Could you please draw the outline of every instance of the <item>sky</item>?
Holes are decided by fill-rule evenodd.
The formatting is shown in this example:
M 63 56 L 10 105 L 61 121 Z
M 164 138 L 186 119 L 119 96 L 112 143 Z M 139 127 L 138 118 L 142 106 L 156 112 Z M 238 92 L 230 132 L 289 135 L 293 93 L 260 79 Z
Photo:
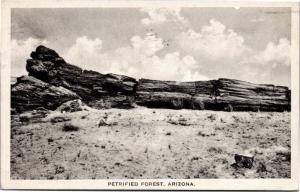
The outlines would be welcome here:
M 290 86 L 291 63 L 290 59 L 291 51 L 291 19 L 290 8 L 176 8 L 91 8 L 19 9 L 12 9 L 11 28 L 12 40 L 11 44 L 12 54 L 12 76 L 18 76 L 27 74 L 25 66 L 30 54 L 37 46 L 41 44 L 53 49 L 69 63 L 73 64 L 85 69 L 97 71 L 101 73 L 116 73 L 131 76 L 138 79 L 147 78 L 160 80 L 193 81 L 227 78 L 243 80 L 255 83 Z

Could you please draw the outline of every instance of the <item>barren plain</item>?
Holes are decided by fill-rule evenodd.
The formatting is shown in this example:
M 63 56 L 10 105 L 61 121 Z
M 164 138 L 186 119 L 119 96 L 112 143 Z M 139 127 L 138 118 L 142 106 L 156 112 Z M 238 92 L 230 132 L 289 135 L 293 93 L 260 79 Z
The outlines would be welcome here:
M 109 109 L 99 110 L 86 107 L 81 111 L 74 112 L 48 111 L 40 111 L 36 110 L 11 116 L 11 179 L 157 179 L 232 178 L 290 178 L 290 140 L 291 136 L 290 127 L 290 112 L 229 112 L 202 110 L 186 110 L 154 109 L 139 107 L 132 109 Z M 252 168 L 246 168 L 233 166 L 235 154 L 250 156 L 254 159 Z

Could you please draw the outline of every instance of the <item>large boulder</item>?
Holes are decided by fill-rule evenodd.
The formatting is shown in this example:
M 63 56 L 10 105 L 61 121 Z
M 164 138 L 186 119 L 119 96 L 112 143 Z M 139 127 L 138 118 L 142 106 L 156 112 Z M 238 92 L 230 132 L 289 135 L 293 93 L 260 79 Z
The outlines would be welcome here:
M 69 90 L 62 87 L 58 87 L 44 82 L 31 76 L 23 76 L 18 78 L 16 83 L 12 85 L 11 90 L 11 106 L 14 111 L 18 113 L 26 111 L 30 111 L 35 109 L 42 108 L 53 110 L 55 109 L 63 103 L 70 100 L 79 99 L 80 97 L 75 93 Z

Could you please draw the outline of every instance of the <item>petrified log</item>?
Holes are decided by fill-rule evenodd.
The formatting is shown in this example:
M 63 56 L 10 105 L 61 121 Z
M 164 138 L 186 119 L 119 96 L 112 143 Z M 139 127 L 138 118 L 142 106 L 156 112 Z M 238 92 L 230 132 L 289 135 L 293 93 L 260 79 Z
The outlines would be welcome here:
M 188 82 L 162 81 L 142 79 L 138 83 L 136 96 L 136 104 L 144 106 L 158 108 L 163 108 L 180 109 L 184 108 L 189 109 L 205 109 L 214 110 L 237 111 L 290 111 L 290 90 L 286 87 L 261 84 L 255 84 L 243 81 L 228 79 L 221 79 L 208 81 Z
M 31 54 L 32 59 L 28 59 L 27 62 L 26 68 L 30 76 L 33 76 L 43 81 L 51 84 L 57 86 L 61 86 L 66 88 L 78 94 L 82 99 L 86 103 L 91 105 L 99 100 L 107 99 L 104 102 L 108 102 L 112 99 L 109 97 L 114 97 L 118 98 L 120 97 L 125 98 L 124 103 L 125 107 L 129 106 L 125 103 L 129 103 L 131 102 L 126 100 L 127 96 L 134 96 L 137 82 L 134 78 L 129 77 L 121 75 L 111 74 L 102 74 L 94 71 L 90 71 L 84 70 L 76 66 L 66 63 L 55 51 L 50 49 L 43 46 L 38 46 L 36 51 Z M 122 107 L 122 103 L 118 102 L 118 104 L 111 103 L 112 106 Z
M 140 79 L 139 82 L 138 87 L 138 91 L 141 92 L 145 91 L 148 92 L 174 92 L 183 93 L 191 95 L 194 95 L 196 92 L 196 86 L 195 82 L 185 82 L 165 81 L 154 80 L 144 79 Z
M 24 76 L 17 78 L 17 82 L 11 87 L 11 105 L 12 109 L 17 111 L 18 113 L 33 110 L 42 107 L 46 109 L 53 110 L 55 109 L 63 103 L 70 100 L 78 99 L 80 98 L 78 95 L 71 91 L 62 87 L 58 87 L 51 85 L 33 77 L 29 76 Z
M 139 105 L 145 106 L 151 108 L 162 108 L 177 109 L 181 109 L 185 108 L 188 109 L 192 109 L 192 96 L 186 93 L 174 92 L 139 92 L 141 91 L 137 92 L 136 103 Z
M 235 154 L 234 159 L 235 159 L 235 163 L 230 166 L 232 166 L 238 168 L 246 168 L 251 169 L 253 166 L 254 161 L 254 157 L 245 156 L 237 154 Z
M 139 105 L 146 106 L 152 108 L 156 108 L 187 109 L 213 109 L 215 101 L 215 93 L 213 81 L 182 82 L 168 81 L 162 81 L 145 79 L 141 79 L 138 84 L 137 88 L 136 97 L 136 103 Z
M 34 77 L 29 83 L 20 80 L 17 84 L 13 85 L 12 92 L 12 107 L 16 107 L 19 110 L 29 110 L 41 106 L 47 108 L 54 108 L 60 100 L 56 101 L 52 95 L 48 96 L 41 87 L 49 87 L 53 86 L 49 91 L 63 87 L 71 92 L 76 93 L 76 98 L 71 99 L 67 93 L 64 101 L 72 100 L 80 97 L 85 104 L 95 108 L 129 108 L 135 106 L 135 104 L 152 108 L 189 109 L 199 109 L 235 111 L 290 111 L 291 91 L 286 87 L 261 84 L 255 84 L 243 81 L 228 79 L 222 79 L 206 81 L 185 82 L 167 81 L 163 81 L 144 79 L 137 81 L 133 78 L 127 76 L 112 74 L 103 74 L 93 71 L 84 70 L 76 66 L 69 64 L 54 51 L 43 46 L 38 46 L 35 51 L 30 54 L 32 59 L 28 59 L 26 67 L 30 77 Z M 20 95 L 23 88 L 26 95 L 28 91 L 32 89 L 32 93 L 25 96 Z M 46 103 L 44 97 L 50 98 Z M 38 83 L 31 82 L 37 82 L 35 78 L 39 79 Z
M 238 111 L 286 111 L 290 111 L 290 100 L 289 91 L 287 87 L 278 86 L 262 84 L 255 84 L 243 81 L 230 79 L 219 79 L 216 83 L 216 105 L 225 107 L 229 105 L 233 107 L 233 110 Z

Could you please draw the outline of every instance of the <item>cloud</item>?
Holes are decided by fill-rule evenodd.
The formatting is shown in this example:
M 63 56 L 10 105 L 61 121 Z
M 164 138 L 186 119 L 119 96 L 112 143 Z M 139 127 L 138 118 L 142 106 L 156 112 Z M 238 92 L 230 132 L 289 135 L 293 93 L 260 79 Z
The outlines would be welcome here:
M 258 64 L 262 66 L 270 67 L 271 68 L 275 68 L 278 66 L 290 66 L 291 51 L 291 47 L 290 42 L 289 40 L 285 38 L 281 38 L 278 43 L 278 44 L 273 43 L 275 42 L 269 42 L 264 50 L 257 52 L 251 56 L 244 59 L 241 63 L 245 65 L 248 64 Z
M 202 27 L 200 32 L 196 32 L 192 29 L 187 30 L 189 31 L 182 32 L 179 38 L 179 42 L 182 47 L 189 52 L 209 58 L 215 60 L 225 58 L 232 58 L 237 57 L 247 50 L 247 48 L 244 44 L 244 38 L 236 33 L 233 29 L 227 29 L 225 25 L 218 21 L 214 19 L 210 19 L 209 24 Z
M 67 61 L 73 64 L 75 64 L 83 68 L 97 71 L 101 73 L 115 73 L 127 75 L 137 78 L 148 78 L 162 80 L 189 81 L 198 80 L 204 80 L 209 79 L 195 70 L 200 68 L 194 57 L 187 55 L 182 56 L 178 51 L 158 55 L 159 51 L 164 50 L 164 40 L 151 33 L 146 33 L 143 37 L 139 36 L 133 36 L 130 40 L 130 45 L 116 49 L 115 51 L 104 51 L 102 48 L 102 42 L 99 38 L 93 39 L 89 39 L 85 36 L 77 38 L 74 44 L 67 50 L 63 54 Z
M 179 44 L 183 50 L 193 56 L 197 62 L 201 64 L 201 72 L 212 78 L 218 78 L 222 77 L 239 79 L 256 83 L 268 83 L 290 85 L 290 59 L 291 49 L 289 40 L 285 38 L 281 38 L 277 44 L 273 42 L 269 42 L 264 50 L 257 50 L 246 45 L 243 37 L 232 29 L 228 28 L 222 23 L 214 19 L 210 19 L 208 25 L 204 25 L 198 32 L 191 28 L 190 28 L 179 35 L 178 40 Z M 281 70 L 283 74 L 279 74 Z M 276 78 L 276 75 L 281 77 Z
M 198 73 L 194 73 L 194 70 L 198 67 L 197 63 L 193 57 L 188 55 L 182 57 L 179 52 L 166 53 L 163 57 L 156 56 L 146 57 L 142 55 L 138 56 L 140 57 L 135 65 L 139 74 L 134 74 L 139 77 L 163 80 L 187 81 L 199 80 L 203 80 L 208 78 L 203 76 Z
M 254 23 L 266 21 L 265 20 L 264 18 L 253 18 L 255 19 L 251 19 L 250 22 Z
M 190 53 L 193 53 L 199 60 L 209 61 L 210 64 L 214 62 L 219 65 L 219 61 L 226 62 L 227 65 L 237 65 L 239 66 L 248 64 L 253 63 L 260 65 L 271 67 L 275 67 L 279 65 L 290 66 L 290 59 L 291 49 L 289 40 L 285 38 L 281 38 L 277 45 L 273 42 L 269 42 L 264 50 L 260 51 L 251 48 L 247 46 L 244 42 L 244 38 L 240 35 L 236 33 L 233 29 L 228 29 L 225 25 L 218 21 L 214 19 L 209 19 L 209 25 L 206 25 L 201 28 L 200 32 L 196 32 L 192 29 L 181 33 L 179 37 L 179 42 L 183 49 Z
M 265 50 L 263 51 L 255 57 L 258 63 L 262 63 L 264 65 L 272 65 L 273 68 L 277 66 L 278 65 L 290 66 L 291 50 L 291 46 L 289 40 L 286 39 L 286 38 L 282 38 L 278 41 L 280 42 L 276 45 L 275 43 L 271 42 L 269 42 Z
M 243 36 L 242 36 L 237 33 L 232 29 L 228 28 L 222 23 L 212 18 L 209 21 L 207 25 L 204 25 L 197 31 L 190 27 L 185 31 L 181 32 L 178 36 L 176 40 L 181 48 L 186 53 L 192 55 L 199 64 L 201 64 L 201 68 L 197 71 L 211 78 L 215 79 L 223 77 L 226 78 L 233 78 L 240 79 L 241 75 L 239 68 L 239 63 L 243 58 L 248 56 L 251 52 L 250 48 L 245 45 Z
M 18 76 L 26 74 L 26 61 L 29 57 L 31 52 L 35 50 L 35 48 L 39 45 L 47 45 L 49 42 L 45 40 L 43 40 L 32 38 L 31 37 L 25 40 L 19 40 L 13 39 L 11 42 L 11 72 L 12 76 Z
M 70 47 L 66 47 L 60 54 L 68 62 L 85 69 L 97 71 L 101 73 L 113 73 L 122 74 L 138 78 L 145 78 L 161 80 L 190 81 L 204 80 L 222 78 L 233 78 L 258 83 L 270 83 L 280 85 L 290 85 L 290 61 L 291 48 L 290 41 L 286 38 L 282 38 L 277 42 L 271 42 L 267 43 L 265 49 L 259 50 L 250 47 L 246 44 L 243 36 L 224 24 L 212 18 L 209 22 L 198 30 L 193 29 L 190 25 L 187 25 L 175 34 L 172 40 L 172 46 L 167 46 L 165 39 L 157 35 L 158 33 L 149 32 L 142 35 L 135 35 L 128 38 L 128 45 L 111 50 L 104 49 L 107 42 L 99 38 L 90 38 L 86 36 L 82 36 L 77 38 Z M 31 38 L 26 40 L 12 40 L 12 69 L 14 75 L 26 74 L 25 68 L 26 60 L 32 51 L 40 44 L 48 45 L 48 41 Z M 170 11 L 162 16 L 158 16 L 158 21 L 152 21 L 147 23 L 157 23 L 173 21 L 175 20 L 183 25 L 180 14 L 180 10 L 176 10 L 174 16 L 170 17 Z
M 269 42 L 264 50 L 259 51 L 255 51 L 252 55 L 241 60 L 240 65 L 244 70 L 246 77 L 250 79 L 254 82 L 260 82 L 271 83 L 279 85 L 283 85 L 290 86 L 290 82 L 291 78 L 290 76 L 291 54 L 291 48 L 290 41 L 285 38 L 281 38 L 277 44 L 273 42 Z
M 163 41 L 163 39 L 159 38 L 157 38 L 154 34 L 150 33 L 147 33 L 144 39 L 139 36 L 133 36 L 131 39 L 131 43 L 134 49 L 138 50 L 142 53 L 140 54 L 144 54 L 148 56 L 154 55 L 156 52 L 164 48 Z
M 185 18 L 180 14 L 181 8 L 142 8 L 140 12 L 147 13 L 148 17 L 142 19 L 141 22 L 141 23 L 145 25 L 156 24 L 161 24 L 163 23 L 173 21 L 171 22 L 185 23 L 187 22 Z
M 93 39 L 89 39 L 85 36 L 81 36 L 83 37 L 78 37 L 73 45 L 69 48 L 64 51 L 63 56 L 68 62 L 75 64 L 83 68 L 90 70 L 96 70 L 100 67 L 99 64 L 104 62 L 102 61 L 105 60 L 106 56 L 102 51 L 102 42 L 103 41 L 98 38 Z

